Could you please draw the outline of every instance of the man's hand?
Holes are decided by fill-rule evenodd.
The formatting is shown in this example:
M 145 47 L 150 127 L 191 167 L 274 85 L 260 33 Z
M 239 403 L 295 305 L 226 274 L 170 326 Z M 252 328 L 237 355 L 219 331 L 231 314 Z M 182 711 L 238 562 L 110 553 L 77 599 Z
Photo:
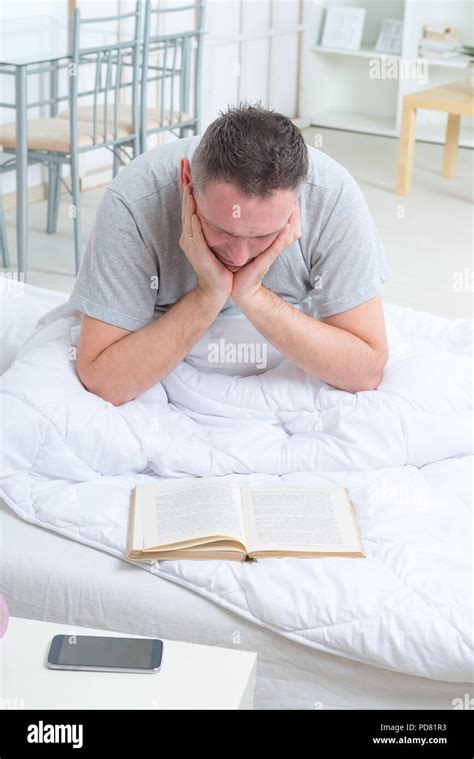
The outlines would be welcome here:
M 301 237 L 300 212 L 298 205 L 290 216 L 286 225 L 271 245 L 264 251 L 242 267 L 238 272 L 234 274 L 232 292 L 232 297 L 235 303 L 241 306 L 255 298 L 262 288 L 262 281 L 273 263 L 280 253 Z
M 182 232 L 179 243 L 181 248 L 198 276 L 198 285 L 209 297 L 224 303 L 231 294 L 233 281 L 233 275 L 214 255 L 208 246 L 204 236 L 199 218 L 196 213 L 196 207 L 195 200 L 189 185 L 186 185 L 183 190 L 182 213 Z

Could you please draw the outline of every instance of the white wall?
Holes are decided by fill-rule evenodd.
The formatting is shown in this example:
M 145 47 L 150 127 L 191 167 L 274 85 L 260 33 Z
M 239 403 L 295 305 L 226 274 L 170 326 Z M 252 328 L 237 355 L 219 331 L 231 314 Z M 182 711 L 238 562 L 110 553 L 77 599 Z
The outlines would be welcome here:
M 298 116 L 298 83 L 301 36 L 298 32 L 299 15 L 301 11 L 301 0 L 208 0 L 206 11 L 206 34 L 204 42 L 201 97 L 202 109 L 201 131 L 218 116 L 220 110 L 241 100 L 261 100 L 265 106 L 278 110 L 291 117 Z M 67 27 L 69 0 L 0 0 L 0 21 L 3 29 L 20 30 L 25 23 L 41 25 L 41 18 L 54 17 L 62 27 Z M 134 9 L 134 0 L 84 0 L 78 3 L 83 16 L 109 15 Z M 174 14 L 168 13 L 156 18 L 156 31 L 168 32 L 194 28 L 194 10 Z M 81 174 L 86 175 L 98 167 L 111 164 L 110 152 L 98 150 L 81 157 Z M 0 99 L 10 101 L 14 98 L 13 80 L 0 74 Z M 38 95 L 47 96 L 46 84 L 35 77 L 30 80 L 28 97 L 36 99 Z M 29 167 L 29 185 L 36 185 L 45 180 L 45 171 L 39 167 Z M 13 192 L 15 185 L 14 172 L 3 176 L 3 193 Z M 14 111 L 0 109 L 0 124 L 14 120 Z M 20 32 L 17 37 L 19 48 L 31 45 L 31 39 Z M 185 0 L 156 0 L 163 6 L 185 5 Z M 42 114 L 31 112 L 29 117 L 48 116 L 44 108 Z M 61 88 L 64 95 L 67 80 L 62 80 Z M 154 105 L 152 90 L 150 104 Z

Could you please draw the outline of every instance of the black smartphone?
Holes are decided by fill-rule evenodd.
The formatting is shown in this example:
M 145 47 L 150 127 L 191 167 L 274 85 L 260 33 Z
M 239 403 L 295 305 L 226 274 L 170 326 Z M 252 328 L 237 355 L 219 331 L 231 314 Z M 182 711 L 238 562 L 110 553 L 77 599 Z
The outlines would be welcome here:
M 114 637 L 104 636 L 87 636 L 71 634 L 54 636 L 51 643 L 47 661 L 48 668 L 57 669 L 102 671 L 107 672 L 154 673 L 159 671 L 162 664 L 163 642 L 158 639 Z

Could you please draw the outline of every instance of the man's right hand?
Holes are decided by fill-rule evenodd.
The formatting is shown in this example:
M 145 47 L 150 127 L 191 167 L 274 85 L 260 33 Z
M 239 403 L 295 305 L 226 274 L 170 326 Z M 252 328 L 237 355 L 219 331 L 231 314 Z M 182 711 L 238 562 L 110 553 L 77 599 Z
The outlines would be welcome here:
M 180 245 L 198 276 L 198 285 L 188 292 L 164 314 L 159 318 L 154 318 L 145 326 L 134 331 L 119 328 L 83 314 L 77 366 L 78 376 L 88 391 L 117 406 L 129 402 L 162 380 L 181 362 L 214 321 L 232 290 L 233 274 L 219 262 L 207 245 L 196 210 L 195 201 L 189 188 L 185 188 L 183 195 L 183 230 L 180 240 Z
M 199 218 L 197 214 L 195 200 L 189 183 L 183 189 L 182 212 L 182 232 L 179 243 L 181 248 L 198 276 L 198 286 L 209 296 L 224 303 L 231 294 L 233 283 L 233 274 L 217 259 L 209 248 L 204 236 Z

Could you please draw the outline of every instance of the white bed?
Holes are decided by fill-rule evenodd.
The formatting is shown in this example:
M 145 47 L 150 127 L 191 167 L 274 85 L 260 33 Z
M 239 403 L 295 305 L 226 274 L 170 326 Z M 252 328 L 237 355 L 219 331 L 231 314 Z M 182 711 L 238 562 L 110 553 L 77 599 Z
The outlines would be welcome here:
M 254 709 L 452 709 L 452 699 L 472 691 L 472 684 L 450 683 L 405 675 L 370 666 L 308 648 L 262 628 L 226 610 L 192 591 L 144 571 L 103 552 L 25 522 L 0 501 L 0 521 L 2 538 L 1 591 L 7 600 L 12 615 L 28 618 L 166 638 L 232 648 L 238 639 L 240 649 L 258 652 L 257 680 Z
M 259 653 L 255 707 L 281 709 L 450 709 L 454 698 L 461 697 L 472 689 L 470 676 L 465 682 L 417 677 L 332 654 L 299 643 L 253 622 L 185 586 L 186 578 L 172 571 L 173 566 L 178 568 L 182 562 L 169 562 L 170 571 L 157 576 L 107 553 L 26 521 L 2 502 L 0 512 L 2 547 L 0 590 L 6 598 L 12 615 L 59 622 L 229 647 L 236 645 Z M 65 300 L 64 295 L 28 287 L 15 304 L 15 330 L 10 329 L 12 312 L 3 313 L 2 333 L 8 329 L 8 354 L 4 359 L 2 371 L 9 365 L 21 343 L 32 332 L 37 317 Z

